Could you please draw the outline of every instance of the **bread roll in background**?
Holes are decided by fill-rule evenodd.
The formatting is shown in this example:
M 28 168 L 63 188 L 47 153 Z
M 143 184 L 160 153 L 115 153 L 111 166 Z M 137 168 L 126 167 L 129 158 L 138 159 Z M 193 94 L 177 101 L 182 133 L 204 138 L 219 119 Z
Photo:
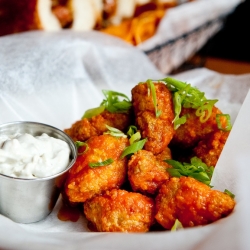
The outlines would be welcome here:
M 71 29 L 74 31 L 80 31 L 99 30 L 122 38 L 132 31 L 139 30 L 139 34 L 135 35 L 140 38 L 132 38 L 133 34 L 128 34 L 131 39 L 126 37 L 124 40 L 134 44 L 140 43 L 149 37 L 153 35 L 157 27 L 167 8 L 176 6 L 182 2 L 192 1 L 190 0 L 0 0 L 0 36 L 32 30 L 57 31 L 63 29 Z M 143 36 L 139 35 L 144 32 Z M 136 18 L 140 16 L 140 20 Z
M 70 0 L 70 4 L 73 11 L 73 20 L 71 28 L 72 30 L 81 31 L 86 31 L 91 30 L 101 25 L 102 20 L 103 4 L 103 0 Z

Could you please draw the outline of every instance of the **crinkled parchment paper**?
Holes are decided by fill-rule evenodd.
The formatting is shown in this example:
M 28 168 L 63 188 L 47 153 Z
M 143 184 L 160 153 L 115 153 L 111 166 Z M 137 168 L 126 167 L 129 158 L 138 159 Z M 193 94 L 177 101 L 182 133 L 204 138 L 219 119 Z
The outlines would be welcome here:
M 98 106 L 103 98 L 101 90 L 106 89 L 114 90 L 125 93 L 130 97 L 130 89 L 139 82 L 149 79 L 158 79 L 164 77 L 141 51 L 117 39 L 102 35 L 96 32 L 82 33 L 65 32 L 56 33 L 32 32 L 0 38 L 0 123 L 22 120 L 36 121 L 46 123 L 64 129 L 80 118 L 86 109 Z M 191 83 L 207 93 L 207 98 L 219 98 L 218 105 L 224 113 L 230 113 L 235 124 L 216 168 L 213 180 L 214 188 L 221 190 L 228 189 L 236 195 L 237 204 L 233 213 L 228 217 L 210 225 L 182 230 L 175 232 L 155 232 L 143 234 L 99 233 L 88 232 L 84 217 L 75 223 L 71 222 L 63 222 L 57 219 L 57 212 L 61 204 L 60 199 L 53 212 L 44 220 L 37 223 L 24 225 L 15 223 L 0 214 L 0 249 L 92 249 L 143 249 L 147 250 L 168 249 L 174 250 L 181 249 L 250 249 L 250 241 L 248 237 L 250 233 L 249 197 L 250 185 L 249 179 L 250 173 L 249 143 L 250 137 L 250 116 L 248 115 L 250 106 L 250 95 L 246 100 L 244 106 L 240 109 L 250 86 L 250 74 L 237 76 L 220 74 L 204 69 L 197 69 L 174 76 L 176 78 Z

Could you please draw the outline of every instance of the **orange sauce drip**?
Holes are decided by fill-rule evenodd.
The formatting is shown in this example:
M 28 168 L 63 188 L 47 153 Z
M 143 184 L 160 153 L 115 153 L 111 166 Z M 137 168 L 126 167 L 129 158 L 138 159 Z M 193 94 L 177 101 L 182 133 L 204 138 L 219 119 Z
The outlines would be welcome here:
M 80 217 L 81 213 L 79 207 L 73 207 L 63 204 L 59 211 L 57 215 L 58 219 L 62 221 L 68 221 L 77 222 Z

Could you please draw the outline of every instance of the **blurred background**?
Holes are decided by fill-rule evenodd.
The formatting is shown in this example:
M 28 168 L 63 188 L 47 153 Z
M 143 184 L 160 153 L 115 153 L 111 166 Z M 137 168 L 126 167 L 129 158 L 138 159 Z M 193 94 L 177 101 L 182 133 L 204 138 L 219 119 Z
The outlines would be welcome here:
M 199 67 L 205 67 L 221 73 L 234 74 L 250 73 L 250 55 L 248 29 L 250 22 L 250 0 L 24 0 L 20 1 L 14 0 L 0 0 L 0 37 L 36 30 L 47 32 L 56 32 L 68 29 L 79 32 L 92 31 L 98 31 L 108 35 L 117 37 L 145 52 L 159 70 L 166 74 L 173 74 Z
M 223 73 L 230 74 L 239 74 L 250 73 L 250 37 L 248 34 L 248 28 L 250 24 L 250 0 L 246 0 L 238 5 L 234 11 L 225 18 L 224 24 L 221 30 L 212 37 L 194 56 L 189 59 L 173 72 L 178 72 L 197 67 L 206 67 L 213 70 Z

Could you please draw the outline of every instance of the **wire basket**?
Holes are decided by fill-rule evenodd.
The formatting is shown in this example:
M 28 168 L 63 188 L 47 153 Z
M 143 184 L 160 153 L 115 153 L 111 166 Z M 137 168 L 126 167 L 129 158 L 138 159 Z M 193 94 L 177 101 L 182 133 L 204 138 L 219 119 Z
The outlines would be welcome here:
M 172 40 L 167 41 L 164 43 L 155 47 L 155 48 L 145 51 L 144 51 L 160 71 L 165 74 L 171 73 L 174 70 L 180 66 L 192 56 L 205 45 L 205 43 L 219 31 L 222 29 L 224 23 L 225 17 L 220 17 L 208 22 L 200 26 L 195 29 L 180 36 Z

